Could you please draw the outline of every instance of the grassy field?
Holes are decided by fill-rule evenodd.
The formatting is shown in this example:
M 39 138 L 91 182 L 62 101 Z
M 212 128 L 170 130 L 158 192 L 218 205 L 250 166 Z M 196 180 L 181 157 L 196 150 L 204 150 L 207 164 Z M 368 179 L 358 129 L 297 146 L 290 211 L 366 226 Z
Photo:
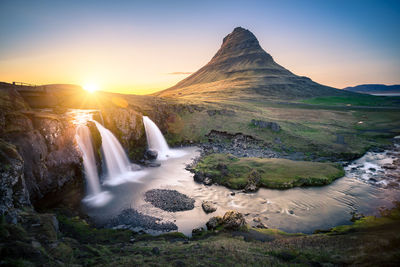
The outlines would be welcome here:
M 355 96 L 335 96 L 319 97 L 308 99 L 302 101 L 303 103 L 321 105 L 338 105 L 343 106 L 347 105 L 360 106 L 398 106 L 400 103 L 400 97 L 373 96 L 373 95 L 360 94 Z
M 307 105 L 301 106 L 268 102 L 246 101 L 216 101 L 205 103 L 199 103 L 205 110 L 192 112 L 181 112 L 176 115 L 176 119 L 168 123 L 168 131 L 166 135 L 168 142 L 173 145 L 189 140 L 196 142 L 208 142 L 206 135 L 212 130 L 225 131 L 232 134 L 239 133 L 250 135 L 259 140 L 266 146 L 282 153 L 302 152 L 306 155 L 305 160 L 321 157 L 325 157 L 329 160 L 353 159 L 360 156 L 372 147 L 380 147 L 390 144 L 390 138 L 400 134 L 400 112 L 386 109 L 364 109 L 348 107 L 342 109 L 337 106 L 325 107 L 314 105 Z M 277 133 L 267 128 L 254 127 L 251 123 L 252 119 L 278 123 L 282 129 Z M 208 114 L 210 110 L 221 111 L 214 114 Z
M 298 186 L 327 185 L 337 178 L 341 177 L 345 174 L 343 168 L 337 164 L 306 161 L 295 161 L 277 158 L 238 158 L 231 155 L 221 154 L 211 154 L 201 159 L 195 168 L 196 173 L 202 172 L 206 177 L 210 177 L 214 182 L 235 189 L 243 189 L 250 182 L 262 187 L 280 189 L 290 188 Z

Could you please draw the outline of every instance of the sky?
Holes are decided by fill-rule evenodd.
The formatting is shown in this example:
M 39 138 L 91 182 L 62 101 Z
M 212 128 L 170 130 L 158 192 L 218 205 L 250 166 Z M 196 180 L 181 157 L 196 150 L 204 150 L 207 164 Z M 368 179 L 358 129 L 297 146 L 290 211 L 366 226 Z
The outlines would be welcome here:
M 224 37 L 238 26 L 248 29 L 255 34 L 264 50 L 271 54 L 276 62 L 298 75 L 307 76 L 317 82 L 338 88 L 368 83 L 400 84 L 400 1 L 371 0 L 322 0 L 318 1 L 296 0 L 254 1 L 250 0 L 236 1 L 188 1 L 124 1 L 120 0 L 108 1 L 96 0 L 69 1 L 19 0 L 0 0 L 0 81 L 10 82 L 14 81 L 38 84 L 65 83 L 84 85 L 97 85 L 101 90 L 125 93 L 143 94 L 150 93 L 172 86 L 206 64 L 218 50 Z

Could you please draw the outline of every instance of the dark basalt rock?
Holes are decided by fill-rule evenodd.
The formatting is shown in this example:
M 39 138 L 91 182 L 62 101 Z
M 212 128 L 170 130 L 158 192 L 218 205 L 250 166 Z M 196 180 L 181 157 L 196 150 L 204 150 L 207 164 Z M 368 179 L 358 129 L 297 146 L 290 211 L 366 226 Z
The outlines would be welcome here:
M 127 209 L 122 211 L 119 215 L 111 219 L 104 227 L 111 228 L 125 229 L 138 230 L 134 228 L 141 228 L 146 230 L 165 231 L 171 231 L 179 229 L 174 223 L 170 222 L 161 222 L 161 219 L 155 217 L 142 214 L 137 211 L 133 209 Z
M 166 211 L 173 212 L 189 210 L 193 209 L 195 200 L 175 190 L 161 189 L 155 189 L 145 192 L 145 201 L 152 204 L 156 207 Z
M 157 159 L 158 155 L 158 152 L 155 150 L 149 149 L 145 151 L 144 158 L 148 160 L 153 160 Z

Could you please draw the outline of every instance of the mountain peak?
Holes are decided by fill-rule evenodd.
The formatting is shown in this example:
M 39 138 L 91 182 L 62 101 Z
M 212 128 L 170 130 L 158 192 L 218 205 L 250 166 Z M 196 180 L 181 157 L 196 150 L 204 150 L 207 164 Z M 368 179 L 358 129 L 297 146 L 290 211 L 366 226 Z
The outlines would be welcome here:
M 241 27 L 237 27 L 224 38 L 221 47 L 214 56 L 207 64 L 191 75 L 178 83 L 174 86 L 155 94 L 159 96 L 164 96 L 201 98 L 208 97 L 206 95 L 232 98 L 236 94 L 245 95 L 249 98 L 260 97 L 284 99 L 325 95 L 335 95 L 337 90 L 316 83 L 306 77 L 297 76 L 275 62 L 270 54 L 263 50 L 254 34 L 250 31 Z
M 234 30 L 223 39 L 223 44 L 227 42 L 241 42 L 252 41 L 258 43 L 258 41 L 254 34 L 250 31 L 241 27 L 236 27 Z
M 241 27 L 236 27 L 233 31 L 224 38 L 220 49 L 213 58 L 211 62 L 217 60 L 224 60 L 228 57 L 234 57 L 249 54 L 259 53 L 267 55 L 272 61 L 272 57 L 263 50 L 260 45 L 255 35 L 250 31 Z

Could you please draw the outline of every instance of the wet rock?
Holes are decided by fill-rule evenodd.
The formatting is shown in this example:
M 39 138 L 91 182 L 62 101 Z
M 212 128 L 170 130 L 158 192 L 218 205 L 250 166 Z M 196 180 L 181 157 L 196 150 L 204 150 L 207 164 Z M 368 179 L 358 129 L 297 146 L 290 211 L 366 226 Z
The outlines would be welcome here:
M 197 234 L 197 236 L 202 234 L 205 230 L 203 227 L 198 227 L 200 228 L 196 228 L 192 230 L 192 235 L 196 236 Z
M 235 196 L 237 194 L 235 192 L 231 192 L 230 194 L 231 196 Z
M 204 211 L 204 212 L 209 213 L 215 212 L 217 209 L 217 208 L 212 202 L 208 201 L 203 201 L 202 203 L 202 207 Z
M 149 149 L 145 151 L 144 158 L 148 160 L 153 160 L 157 159 L 158 155 L 158 151 L 150 149 Z
M 261 222 L 258 223 L 258 225 L 257 223 L 255 227 L 261 229 L 268 229 L 268 227 L 264 224 Z
M 215 216 L 211 218 L 210 218 L 208 222 L 206 224 L 208 230 L 215 230 L 218 226 L 222 224 L 223 220 L 224 219 L 220 216 Z
M 178 229 L 174 223 L 170 222 L 164 222 L 159 218 L 142 214 L 137 211 L 133 209 L 125 209 L 120 214 L 113 218 L 105 225 L 107 228 L 122 229 L 130 229 L 134 231 L 139 228 L 147 230 L 166 231 L 173 231 Z
M 365 217 L 362 213 L 358 213 L 354 211 L 350 213 L 352 215 L 352 219 L 351 217 L 350 221 L 354 222 L 358 220 L 360 220 L 360 219 Z
M 261 222 L 261 218 L 260 217 L 256 217 L 252 220 L 255 222 Z
M 160 167 L 161 165 L 161 163 L 147 160 L 144 160 L 143 163 L 144 166 L 149 167 Z
M 222 220 L 223 220 L 222 224 L 224 225 L 224 228 L 232 230 L 237 230 L 246 224 L 245 218 L 244 218 L 243 214 L 240 213 L 236 211 L 229 211 L 225 213 Z
M 189 210 L 193 209 L 195 200 L 175 190 L 161 189 L 155 189 L 145 192 L 145 201 L 150 203 L 156 207 L 166 211 L 173 212 Z
M 257 171 L 253 170 L 249 175 L 247 181 L 247 183 L 244 189 L 244 192 L 250 193 L 248 192 L 254 192 L 258 190 L 261 178 L 261 176 Z
M 382 168 L 390 170 L 394 170 L 397 169 L 397 166 L 392 164 L 384 164 L 382 167 Z
M 205 177 L 203 181 L 204 184 L 209 186 L 212 185 L 213 182 L 212 179 L 208 178 L 210 177 Z

